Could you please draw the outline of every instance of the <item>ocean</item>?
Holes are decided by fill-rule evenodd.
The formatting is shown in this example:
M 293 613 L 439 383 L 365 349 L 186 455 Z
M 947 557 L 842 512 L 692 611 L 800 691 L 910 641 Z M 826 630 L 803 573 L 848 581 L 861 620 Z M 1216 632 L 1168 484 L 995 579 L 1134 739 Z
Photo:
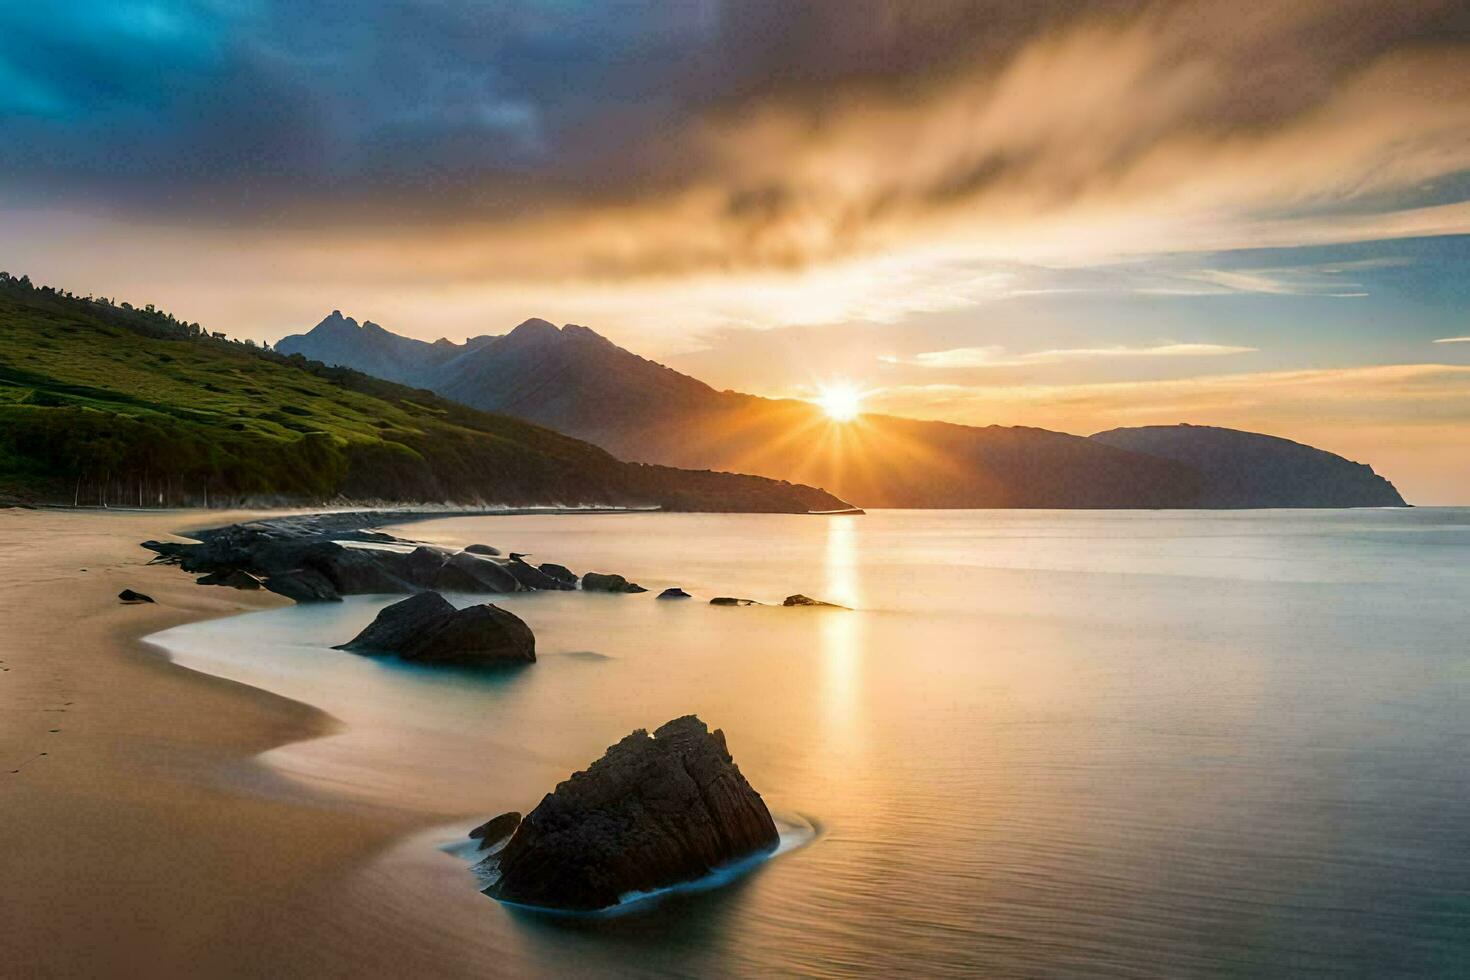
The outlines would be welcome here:
M 295 606 L 178 627 L 150 638 L 179 663 L 317 705 L 342 722 L 336 733 L 266 752 L 259 764 L 344 806 L 394 805 L 423 811 L 424 832 L 342 874 L 341 913 L 420 923 L 419 941 L 442 946 L 446 970 L 524 976 L 1452 976 L 1470 971 L 1470 508 L 1401 510 L 1218 512 L 880 511 L 860 516 L 617 514 L 447 518 L 387 529 L 407 538 L 458 547 L 479 541 L 585 571 L 619 572 L 653 590 L 645 595 L 538 593 L 493 597 L 536 631 L 539 662 L 504 674 L 434 670 L 334 651 L 395 597 L 355 597 L 337 605 Z M 724 731 L 737 764 L 787 826 L 811 828 L 797 845 L 716 889 L 671 895 L 611 917 L 554 918 L 504 907 L 478 893 L 464 862 L 443 849 L 476 823 L 507 809 L 525 810 L 624 735 L 691 712 Z M 851 610 L 780 608 L 793 592 L 841 604 Z M 759 607 L 710 607 L 713 595 L 758 599 Z M 675 584 L 699 598 L 661 602 L 656 592 Z M 330 962 L 330 935 L 313 955 Z

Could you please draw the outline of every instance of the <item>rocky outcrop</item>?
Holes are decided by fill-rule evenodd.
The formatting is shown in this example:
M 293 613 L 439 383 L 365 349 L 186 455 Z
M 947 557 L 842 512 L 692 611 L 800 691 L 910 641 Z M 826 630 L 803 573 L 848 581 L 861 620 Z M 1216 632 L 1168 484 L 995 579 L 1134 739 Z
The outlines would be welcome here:
M 785 598 L 782 604 L 785 607 L 815 607 L 841 609 L 849 608 L 837 604 L 813 599 L 802 594 L 795 594 Z
M 710 732 L 701 720 L 691 715 L 671 721 L 650 734 L 641 729 L 624 738 L 584 771 L 573 774 L 521 821 L 507 843 L 480 865 L 490 882 L 485 893 L 502 900 L 546 908 L 590 911 L 612 906 L 630 892 L 649 892 L 702 877 L 718 867 L 777 846 L 778 830 L 764 802 L 734 764 L 721 731 Z
M 754 600 L 744 598 L 728 597 L 716 597 L 710 600 L 710 605 L 719 606 L 747 606 L 760 605 L 760 603 Z
M 487 604 L 457 609 L 435 592 L 424 592 L 393 604 L 380 611 L 375 620 L 352 640 L 336 648 L 361 653 L 390 653 L 418 663 L 473 666 L 497 665 L 535 662 L 535 636 L 522 620 L 506 610 Z
M 196 584 L 222 586 L 245 590 L 258 590 L 261 586 L 260 580 L 249 573 L 239 569 L 232 569 L 211 573 L 196 579 Z
M 501 556 L 500 549 L 484 544 L 471 544 L 464 549 L 465 552 L 489 556 Z
M 266 589 L 291 599 L 299 603 L 329 601 L 341 601 L 341 596 L 329 580 L 321 573 L 312 569 L 297 569 L 269 575 L 263 582 Z
M 451 556 L 441 565 L 434 577 L 434 588 L 444 591 L 470 593 L 510 593 L 520 590 L 520 583 L 503 565 L 467 552 L 462 552 Z
M 646 589 L 634 583 L 630 583 L 624 576 L 616 574 L 590 572 L 583 576 L 581 583 L 583 591 L 591 591 L 617 593 L 646 593 Z
M 664 590 L 659 594 L 657 598 L 662 599 L 679 599 L 692 598 L 692 596 L 680 587 L 672 587 Z

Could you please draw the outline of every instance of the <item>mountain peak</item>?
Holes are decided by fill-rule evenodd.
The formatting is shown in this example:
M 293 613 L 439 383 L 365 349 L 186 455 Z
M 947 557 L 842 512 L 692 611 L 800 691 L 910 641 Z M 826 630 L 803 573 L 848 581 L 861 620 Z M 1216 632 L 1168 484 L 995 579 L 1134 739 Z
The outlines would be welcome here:
M 347 328 L 354 330 L 360 329 L 357 321 L 351 317 L 345 317 L 339 309 L 334 309 L 315 326 L 312 330 L 337 331 Z
M 532 317 L 522 322 L 505 336 L 525 339 L 559 337 L 561 332 L 555 325 L 543 319 Z

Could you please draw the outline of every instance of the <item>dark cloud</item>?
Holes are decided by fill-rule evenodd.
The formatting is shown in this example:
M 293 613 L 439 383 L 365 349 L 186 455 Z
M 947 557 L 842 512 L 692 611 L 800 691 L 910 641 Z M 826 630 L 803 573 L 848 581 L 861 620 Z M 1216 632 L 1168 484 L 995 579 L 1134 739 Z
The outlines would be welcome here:
M 880 246 L 937 217 L 991 222 L 1015 212 L 1049 213 L 1146 180 L 1172 187 L 1185 169 L 1303 124 L 1373 73 L 1391 101 L 1463 97 L 1448 57 L 1465 69 L 1470 13 L 1463 3 L 1295 0 L 1243 5 L 1047 0 L 781 0 L 574 2 L 523 0 L 323 3 L 276 0 L 78 0 L 67 4 L 8 4 L 0 12 L 0 194 L 7 203 L 115 207 L 178 220 L 285 229 L 405 221 L 442 226 L 559 214 L 568 233 L 617 222 L 644 237 L 634 248 L 619 233 L 593 234 L 567 270 L 615 275 L 751 265 L 785 267 Z M 1405 168 L 1417 184 L 1465 164 L 1444 149 L 1455 134 L 1404 151 L 1441 165 Z M 1229 205 L 1280 210 L 1321 204 L 1291 190 Z M 1370 146 L 1348 161 L 1357 176 L 1395 163 Z M 1364 180 L 1364 193 L 1398 193 L 1401 187 Z M 1391 115 L 1366 92 L 1358 100 Z

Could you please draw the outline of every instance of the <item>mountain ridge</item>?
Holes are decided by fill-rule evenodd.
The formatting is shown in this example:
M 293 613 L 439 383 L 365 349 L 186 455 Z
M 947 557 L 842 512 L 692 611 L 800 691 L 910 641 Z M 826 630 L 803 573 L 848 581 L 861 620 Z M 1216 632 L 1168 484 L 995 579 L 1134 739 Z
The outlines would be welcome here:
M 224 338 L 154 310 L 77 296 L 0 273 L 0 495 L 33 502 L 150 506 L 240 503 L 315 504 L 344 499 L 457 504 L 651 506 L 674 510 L 797 512 L 842 510 L 846 503 L 819 489 L 734 473 L 695 471 L 618 460 L 604 449 L 520 419 L 478 411 L 423 390 Z M 381 349 L 418 350 L 373 324 L 370 330 L 336 313 L 322 333 L 330 338 L 368 338 Z
M 1228 476 L 1225 465 L 1191 461 L 1183 450 L 1145 452 L 1146 439 L 1087 437 L 1026 426 L 975 426 L 865 413 L 849 424 L 834 423 L 809 403 L 722 390 L 620 347 L 586 327 L 534 319 L 476 346 L 462 345 L 455 356 L 439 362 L 423 357 L 420 348 L 402 349 L 415 382 L 447 398 L 486 410 L 508 413 L 590 441 L 623 458 L 674 466 L 727 468 L 827 487 L 839 496 L 863 507 L 988 507 L 1127 508 L 1257 506 L 1276 499 L 1311 500 L 1310 495 L 1281 493 L 1258 482 L 1230 492 L 1209 485 Z M 1366 468 L 1333 470 L 1338 479 L 1373 484 L 1368 490 L 1324 494 L 1320 499 L 1387 499 L 1371 481 L 1382 480 Z M 277 347 L 314 357 L 357 357 L 352 350 L 339 351 L 317 343 L 310 332 L 283 340 Z M 1300 480 L 1279 467 L 1309 464 L 1308 456 L 1277 462 L 1276 480 Z

